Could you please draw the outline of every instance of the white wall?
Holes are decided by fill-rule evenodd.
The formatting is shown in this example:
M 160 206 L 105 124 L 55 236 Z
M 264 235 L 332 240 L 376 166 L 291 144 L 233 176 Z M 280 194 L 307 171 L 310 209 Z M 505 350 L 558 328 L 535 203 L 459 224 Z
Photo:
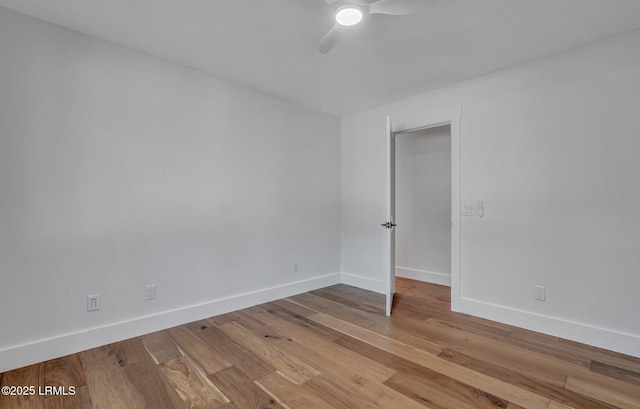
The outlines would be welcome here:
M 451 126 L 440 126 L 397 135 L 395 139 L 396 167 L 395 177 L 396 211 L 396 221 L 398 225 L 395 232 L 396 246 L 396 275 L 399 276 L 446 285 L 451 285 Z
M 286 295 L 340 282 L 340 119 L 182 67 L 0 8 L 0 367 L 0 371 Z M 86 313 L 86 296 L 95 293 L 102 294 L 102 310 Z M 144 302 L 144 286 L 157 284 L 157 300 Z M 299 262 L 299 273 L 291 273 L 291 261 Z
M 454 304 L 461 311 L 640 356 L 640 277 L 638 273 L 640 264 L 640 187 L 638 183 L 640 142 L 640 31 L 601 42 L 343 118 L 342 127 L 342 193 L 342 251 L 343 273 L 366 287 L 383 292 L 384 230 L 378 227 L 385 213 L 385 115 L 389 113 L 399 128 L 444 107 L 462 104 L 464 113 L 461 125 L 461 196 L 463 204 L 484 200 L 485 217 L 462 217 L 461 236 L 461 272 L 459 289 L 454 288 Z M 547 302 L 534 301 L 533 285 L 546 285 Z

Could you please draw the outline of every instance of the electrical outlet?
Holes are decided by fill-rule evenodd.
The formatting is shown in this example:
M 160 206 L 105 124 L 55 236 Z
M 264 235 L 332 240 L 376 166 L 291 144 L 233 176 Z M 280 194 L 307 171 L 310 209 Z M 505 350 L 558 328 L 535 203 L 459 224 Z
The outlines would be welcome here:
M 472 204 L 464 204 L 463 207 L 462 212 L 462 216 L 474 216 L 474 205 Z
M 538 285 L 534 285 L 534 299 L 540 301 L 545 301 L 546 299 L 546 291 L 544 286 Z
M 484 204 L 483 200 L 478 200 L 477 203 L 477 214 L 479 217 L 483 217 L 484 215 Z
M 92 295 L 88 295 L 87 298 L 87 311 L 90 312 L 100 310 L 100 295 L 98 294 L 94 294 Z
M 292 272 L 294 273 L 298 272 L 298 262 L 294 261 L 293 263 L 292 261 Z
M 156 299 L 156 285 L 154 284 L 150 284 L 152 285 L 147 285 L 145 288 L 145 301 L 153 300 Z

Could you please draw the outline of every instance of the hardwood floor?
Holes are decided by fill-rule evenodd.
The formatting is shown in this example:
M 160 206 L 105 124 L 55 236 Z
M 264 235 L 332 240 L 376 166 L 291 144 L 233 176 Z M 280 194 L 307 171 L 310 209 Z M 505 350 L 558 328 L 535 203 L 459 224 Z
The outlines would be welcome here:
M 0 409 L 15 408 L 176 408 L 290 408 L 419 409 L 522 408 L 541 409 L 640 408 L 640 359 L 460 314 L 450 312 L 449 288 L 398 278 L 394 314 L 389 318 L 384 316 L 384 299 L 380 295 L 343 285 L 338 285 L 208 319 L 0 374 L 1 385 L 76 388 L 72 397 L 37 393 L 31 397 L 0 396 Z

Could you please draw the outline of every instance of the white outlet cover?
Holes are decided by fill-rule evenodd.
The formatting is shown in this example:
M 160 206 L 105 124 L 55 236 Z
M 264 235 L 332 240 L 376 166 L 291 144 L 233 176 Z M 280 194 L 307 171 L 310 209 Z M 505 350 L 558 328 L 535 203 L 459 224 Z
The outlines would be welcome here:
M 152 300 L 156 299 L 156 285 L 154 284 L 150 285 L 147 285 L 145 288 L 145 300 Z
M 94 294 L 92 295 L 88 295 L 87 298 L 87 311 L 89 312 L 96 311 L 100 310 L 100 295 L 98 294 Z

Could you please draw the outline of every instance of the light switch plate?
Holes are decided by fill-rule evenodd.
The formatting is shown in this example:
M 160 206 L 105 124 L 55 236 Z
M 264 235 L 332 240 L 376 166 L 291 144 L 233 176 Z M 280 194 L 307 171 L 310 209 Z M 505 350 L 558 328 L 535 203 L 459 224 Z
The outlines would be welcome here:
M 100 295 L 98 294 L 94 294 L 92 295 L 88 295 L 87 298 L 87 311 L 90 312 L 96 311 L 100 310 Z
M 150 284 L 152 285 L 147 285 L 145 288 L 145 300 L 147 301 L 156 299 L 156 285 L 154 284 Z

